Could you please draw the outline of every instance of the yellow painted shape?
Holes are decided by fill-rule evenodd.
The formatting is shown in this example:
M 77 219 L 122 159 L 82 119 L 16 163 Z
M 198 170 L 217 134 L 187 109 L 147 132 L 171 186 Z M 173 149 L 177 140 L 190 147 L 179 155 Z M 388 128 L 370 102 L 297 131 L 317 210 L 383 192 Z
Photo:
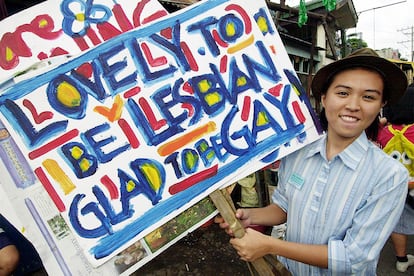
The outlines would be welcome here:
M 83 155 L 83 151 L 80 147 L 76 146 L 72 148 L 71 151 L 71 156 L 76 160 L 81 159 L 79 158 Z
M 191 168 L 192 168 L 198 159 L 190 152 L 187 152 L 185 156 L 185 161 L 188 167 Z
M 78 90 L 72 85 L 67 82 L 62 82 L 57 88 L 57 98 L 61 104 L 66 105 L 64 106 L 71 107 L 80 106 L 81 95 L 80 94 Z
M 80 168 L 82 172 L 83 172 L 87 171 L 90 167 L 90 161 L 88 159 L 84 158 L 80 161 L 79 166 Z
M 231 24 L 227 24 L 226 28 L 226 32 L 227 36 L 229 36 L 230 37 L 235 35 L 235 27 L 233 23 L 229 23 Z
M 262 126 L 268 123 L 268 119 L 265 113 L 261 112 L 259 112 L 257 119 L 257 124 L 258 126 Z
M 42 28 L 43 28 L 48 25 L 48 21 L 43 19 L 44 20 L 39 21 L 39 27 Z
M 215 154 L 214 151 L 210 151 L 207 155 L 207 158 L 210 159 L 214 158 Z
M 243 76 L 244 77 L 240 77 L 238 78 L 236 83 L 238 87 L 240 87 L 246 85 L 247 82 L 245 77 Z
M 85 21 L 85 14 L 83 13 L 79 13 L 75 15 L 75 17 L 77 21 L 81 21 L 81 22 Z
M 134 190 L 135 188 L 135 183 L 131 180 L 129 181 L 128 182 L 126 188 L 127 191 L 130 192 Z
M 8 47 L 6 47 L 6 54 L 5 52 L 6 56 L 6 61 L 8 61 L 8 62 L 12 60 L 14 56 L 14 52 Z
M 57 182 L 64 193 L 66 195 L 67 195 L 76 188 L 76 186 L 66 174 L 55 160 L 51 159 L 47 159 L 42 162 L 42 164 L 46 170 L 53 179 Z
M 161 177 L 158 169 L 152 164 L 144 164 L 141 168 L 145 175 L 150 185 L 154 191 L 158 191 L 161 186 Z
M 292 86 L 292 87 L 294 91 L 297 95 L 300 95 L 300 91 L 298 90 L 296 86 Z
M 233 54 L 253 44 L 254 42 L 254 35 L 251 35 L 245 40 L 233 46 L 228 48 L 227 52 L 229 53 L 227 54 Z
M 211 106 L 217 103 L 221 100 L 221 95 L 219 93 L 215 92 L 213 93 L 209 93 L 209 94 L 205 96 L 205 101 Z
M 200 90 L 200 92 L 204 93 L 208 91 L 210 89 L 211 85 L 209 81 L 207 80 L 203 80 L 199 82 L 198 85 L 198 86 Z
M 258 25 L 260 30 L 265 33 L 269 32 L 268 31 L 268 26 L 267 21 L 264 17 L 260 16 L 257 21 L 257 25 Z

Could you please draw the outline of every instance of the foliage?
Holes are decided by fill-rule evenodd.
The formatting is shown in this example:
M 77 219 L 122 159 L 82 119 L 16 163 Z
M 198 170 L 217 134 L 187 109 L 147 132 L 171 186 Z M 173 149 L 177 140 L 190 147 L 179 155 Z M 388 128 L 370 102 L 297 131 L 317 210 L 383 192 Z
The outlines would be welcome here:
M 336 0 L 323 0 L 323 3 L 325 7 L 329 12 L 333 11 L 336 7 Z
M 299 27 L 301 27 L 307 22 L 308 18 L 306 5 L 305 0 L 300 0 L 299 9 L 298 23 L 297 23 Z M 336 0 L 322 0 L 323 3 L 327 11 L 330 12 L 336 9 Z
M 305 1 L 306 0 L 300 0 L 299 10 L 298 25 L 300 27 L 301 27 L 306 23 L 308 19 L 306 6 Z
M 349 54 L 350 53 L 358 49 L 363 48 L 368 46 L 368 44 L 360 38 L 348 38 L 346 42 L 346 44 L 349 50 Z

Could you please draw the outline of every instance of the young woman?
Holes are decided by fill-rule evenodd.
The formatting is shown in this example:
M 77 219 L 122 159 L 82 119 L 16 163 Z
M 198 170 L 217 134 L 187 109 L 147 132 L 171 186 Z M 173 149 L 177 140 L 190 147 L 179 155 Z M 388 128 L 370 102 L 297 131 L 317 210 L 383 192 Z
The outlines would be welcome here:
M 376 267 L 381 250 L 393 229 L 403 209 L 408 178 L 407 170 L 370 141 L 376 139 L 378 128 L 378 116 L 383 106 L 388 103 L 395 103 L 404 92 L 407 85 L 407 80 L 403 72 L 396 66 L 385 59 L 381 58 L 372 49 L 364 48 L 353 53 L 347 57 L 326 66 L 317 72 L 312 83 L 312 91 L 316 99 L 321 101 L 323 107 L 320 119 L 327 132 L 322 138 L 283 158 L 279 170 L 279 183 L 272 197 L 273 203 L 263 208 L 238 209 L 236 215 L 245 227 L 252 224 L 265 225 L 277 225 L 286 222 L 287 228 L 284 240 L 273 238 L 246 227 L 246 234 L 240 239 L 232 238 L 230 242 L 243 260 L 252 261 L 267 254 L 276 254 L 292 275 L 350 275 L 376 275 Z M 218 216 L 215 221 L 231 235 L 229 225 Z

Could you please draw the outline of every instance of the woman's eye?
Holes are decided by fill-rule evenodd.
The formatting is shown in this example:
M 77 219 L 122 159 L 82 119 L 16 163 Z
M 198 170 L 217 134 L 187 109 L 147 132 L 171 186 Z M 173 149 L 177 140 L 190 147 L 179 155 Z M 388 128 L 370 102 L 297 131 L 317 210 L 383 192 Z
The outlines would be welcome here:
M 374 100 L 377 99 L 373 96 L 369 95 L 365 95 L 364 98 L 365 99 L 370 100 Z
M 344 91 L 338 91 L 336 94 L 340 96 L 344 96 L 348 95 L 348 93 Z

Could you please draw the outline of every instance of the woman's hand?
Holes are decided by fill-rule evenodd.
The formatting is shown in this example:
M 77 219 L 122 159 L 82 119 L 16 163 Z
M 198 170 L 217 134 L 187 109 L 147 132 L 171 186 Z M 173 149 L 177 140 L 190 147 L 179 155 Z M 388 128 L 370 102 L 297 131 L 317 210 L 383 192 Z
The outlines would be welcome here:
M 229 241 L 235 249 L 242 260 L 251 262 L 270 253 L 271 245 L 273 243 L 270 239 L 274 240 L 275 239 L 269 236 L 250 228 L 247 228 L 245 234 L 242 238 L 233 238 Z
M 250 214 L 249 209 L 238 209 L 235 214 L 236 218 L 238 219 L 244 229 L 251 225 L 251 220 L 249 216 Z M 214 222 L 219 224 L 220 228 L 224 229 L 228 235 L 234 236 L 234 234 L 230 226 L 224 219 L 224 218 L 219 215 L 214 218 Z

